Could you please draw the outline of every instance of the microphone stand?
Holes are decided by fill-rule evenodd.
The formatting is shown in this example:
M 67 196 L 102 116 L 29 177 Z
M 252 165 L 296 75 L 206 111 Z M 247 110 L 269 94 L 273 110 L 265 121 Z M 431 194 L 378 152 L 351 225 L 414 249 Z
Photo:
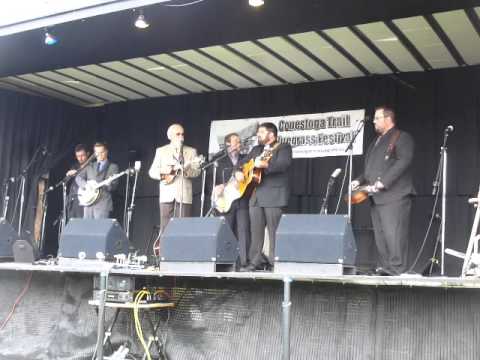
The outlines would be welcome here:
M 183 210 L 184 190 L 184 164 L 183 147 L 183 143 L 181 143 L 179 154 L 180 172 L 181 180 L 180 182 L 181 186 L 180 201 L 179 212 L 178 217 L 181 218 L 183 217 Z
M 136 204 L 134 204 L 136 191 L 138 176 L 139 171 L 134 170 L 135 173 L 134 182 L 132 189 L 132 195 L 130 204 L 128 208 L 127 215 L 127 219 L 125 229 L 127 237 L 127 239 L 130 239 L 130 226 L 135 205 Z M 127 178 L 129 180 L 131 172 L 130 172 Z
M 351 201 L 352 192 L 351 185 L 352 181 L 353 163 L 353 146 L 358 135 L 361 132 L 365 125 L 365 120 L 361 120 L 360 124 L 356 130 L 351 130 L 351 137 L 352 137 L 350 142 L 345 150 L 348 154 L 346 162 L 349 166 L 348 172 L 349 172 L 348 195 L 348 222 L 351 223 L 352 204 Z
M 206 176 L 206 172 L 210 166 L 214 166 L 213 174 L 212 187 L 212 196 L 213 194 L 213 190 L 215 186 L 216 176 L 216 169 L 218 165 L 217 160 L 224 158 L 227 154 L 225 149 L 219 151 L 212 156 L 212 160 L 201 167 L 202 175 L 201 198 L 201 202 L 200 217 L 203 217 L 205 198 Z M 206 215 L 207 216 L 210 214 L 211 210 L 210 208 Z M 213 202 L 212 201 L 211 206 L 212 209 Z
M 30 161 L 17 178 L 17 180 L 20 179 L 20 206 L 18 222 L 18 235 L 21 237 L 22 224 L 23 220 L 23 213 L 24 209 L 25 195 L 26 177 L 28 172 L 39 156 L 44 148 L 43 146 L 39 146 L 36 150 L 31 160 Z
M 205 193 L 206 175 L 206 170 L 203 166 L 201 169 L 202 176 L 201 189 L 201 200 L 200 217 L 203 217 L 204 207 L 205 197 Z
M 440 235 L 437 239 L 437 244 L 439 240 L 441 245 L 441 249 L 440 268 L 441 276 L 444 276 L 444 268 L 445 248 L 446 226 L 446 213 L 447 177 L 447 142 L 449 134 L 449 131 L 445 131 L 442 145 L 440 151 L 440 157 L 436 175 L 435 179 L 433 183 L 432 195 L 436 195 L 440 184 L 442 185 L 441 212 L 440 218 L 441 222 L 440 227 L 441 225 Z M 437 245 L 435 246 L 435 253 L 437 249 Z M 434 253 L 432 258 L 436 257 Z
M 323 199 L 320 211 L 320 215 L 327 215 L 328 213 L 328 202 L 330 195 L 332 187 L 335 181 L 335 178 L 331 177 L 330 178 L 327 184 L 327 187 L 325 195 Z
M 2 208 L 2 215 L 0 219 L 1 220 L 6 220 L 8 209 L 9 199 L 10 201 L 9 192 L 9 182 L 13 180 L 14 182 L 14 178 L 9 178 L 4 181 L 4 194 Z
M 215 204 L 213 199 L 213 195 L 215 190 L 216 182 L 216 176 L 218 165 L 218 160 L 220 160 L 226 157 L 228 153 L 224 150 L 222 150 L 218 152 L 212 157 L 213 160 L 203 166 L 202 170 L 206 170 L 209 167 L 213 166 L 212 182 L 211 195 L 210 208 L 206 215 L 204 216 L 206 217 L 210 216 L 215 208 Z
M 126 179 L 125 190 L 125 198 L 123 214 L 123 225 L 126 232 L 128 238 L 129 234 L 128 230 L 129 224 L 129 219 L 128 210 L 129 212 L 128 203 L 128 197 L 130 185 L 130 181 L 131 173 L 130 171 L 127 175 Z M 129 162 L 128 166 L 130 167 L 131 166 L 131 162 Z M 136 182 L 136 177 L 135 180 Z
M 44 194 L 43 193 L 42 205 L 43 211 L 41 227 L 41 234 L 38 249 L 40 256 L 43 256 L 43 252 L 45 241 L 45 237 L 46 219 L 48 204 L 47 197 L 50 189 L 48 187 Z

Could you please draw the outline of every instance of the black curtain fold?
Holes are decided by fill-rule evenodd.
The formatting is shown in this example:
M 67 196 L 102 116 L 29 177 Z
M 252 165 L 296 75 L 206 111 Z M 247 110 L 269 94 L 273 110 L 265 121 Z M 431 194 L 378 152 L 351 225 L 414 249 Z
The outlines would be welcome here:
M 4 185 L 6 179 L 14 177 L 17 181 L 11 185 L 9 193 L 10 197 L 7 219 L 17 230 L 19 218 L 20 175 L 24 174 L 26 179 L 23 224 L 23 235 L 32 240 L 33 236 L 34 221 L 37 204 L 37 185 L 41 176 L 50 177 L 50 185 L 62 175 L 54 173 L 57 168 L 65 168 L 73 159 L 73 147 L 77 141 L 89 138 L 92 127 L 89 123 L 89 110 L 84 109 L 56 101 L 19 94 L 7 91 L 0 91 L 0 126 L 1 132 L 0 155 L 1 166 L 0 173 L 0 181 Z M 53 210 L 58 211 L 60 197 L 53 195 L 54 201 L 50 201 Z M 1 193 L 3 199 L 5 195 L 3 185 Z M 25 173 L 28 163 L 32 163 L 30 167 Z M 35 156 L 36 161 L 31 162 Z

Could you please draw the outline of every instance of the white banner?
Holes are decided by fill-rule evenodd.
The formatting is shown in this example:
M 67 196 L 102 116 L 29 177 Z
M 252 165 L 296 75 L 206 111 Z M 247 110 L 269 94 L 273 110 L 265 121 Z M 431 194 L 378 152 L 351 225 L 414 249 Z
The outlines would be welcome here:
M 347 154 L 346 149 L 351 140 L 352 134 L 356 132 L 365 116 L 365 109 L 359 110 L 340 111 L 326 113 L 306 114 L 285 116 L 212 121 L 210 130 L 209 153 L 210 157 L 224 148 L 224 137 L 228 134 L 234 132 L 239 134 L 245 145 L 244 151 L 248 152 L 257 143 L 256 132 L 258 125 L 264 122 L 273 122 L 279 130 L 278 136 L 280 142 L 291 144 L 294 158 L 309 158 L 331 156 L 343 156 Z M 353 155 L 361 155 L 363 151 L 363 127 L 354 142 Z

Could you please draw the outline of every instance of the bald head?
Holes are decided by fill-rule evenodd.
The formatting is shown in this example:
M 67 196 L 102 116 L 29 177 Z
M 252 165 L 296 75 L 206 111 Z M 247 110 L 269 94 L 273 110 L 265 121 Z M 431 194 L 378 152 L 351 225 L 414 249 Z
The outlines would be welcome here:
M 183 127 L 179 124 L 173 124 L 171 125 L 170 125 L 167 131 L 167 137 L 170 141 L 171 143 L 175 145 L 179 145 L 183 143 L 184 139 L 184 131 Z

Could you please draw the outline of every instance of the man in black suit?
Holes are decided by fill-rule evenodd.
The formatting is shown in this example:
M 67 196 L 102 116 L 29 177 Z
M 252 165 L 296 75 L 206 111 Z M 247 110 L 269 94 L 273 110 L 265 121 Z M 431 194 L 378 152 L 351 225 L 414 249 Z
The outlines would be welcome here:
M 239 266 L 246 267 L 248 263 L 248 251 L 250 243 L 249 197 L 249 195 L 247 191 L 240 199 L 233 201 L 228 212 L 224 213 L 218 213 L 219 216 L 224 216 L 226 221 L 229 225 L 239 241 Z M 218 196 L 223 194 L 225 186 L 231 180 L 234 169 L 241 165 L 245 156 L 240 154 L 241 146 L 241 141 L 240 136 L 236 133 L 232 133 L 225 136 L 224 142 L 226 151 L 226 155 L 217 161 L 216 184 L 220 184 L 215 187 L 215 195 Z
M 118 165 L 112 162 L 108 159 L 108 147 L 106 143 L 102 142 L 97 142 L 94 146 L 94 151 L 97 161 L 90 164 L 81 171 L 78 174 L 75 179 L 80 189 L 83 189 L 88 186 L 87 182 L 91 180 L 99 183 L 116 174 L 119 172 Z M 92 218 L 97 219 L 104 218 L 108 218 L 113 209 L 112 191 L 116 188 L 118 181 L 114 181 L 109 184 L 101 188 L 100 196 L 94 204 L 84 207 L 84 218 Z
M 277 127 L 272 123 L 267 122 L 259 125 L 257 132 L 259 145 L 255 146 L 246 157 L 245 162 L 255 158 L 255 168 L 262 169 L 263 174 L 261 183 L 253 189 L 249 203 L 249 211 L 251 227 L 251 243 L 249 252 L 250 264 L 243 270 L 250 271 L 254 271 L 262 264 L 263 260 L 262 249 L 263 249 L 265 233 L 265 226 L 267 226 L 269 238 L 269 249 L 268 260 L 271 266 L 273 264 L 275 245 L 275 235 L 283 210 L 288 204 L 290 193 L 288 175 L 288 170 L 292 161 L 292 147 L 288 144 L 282 144 L 277 141 Z M 272 155 L 268 161 L 262 156 L 268 153 Z
M 72 181 L 70 185 L 67 200 L 67 219 L 69 220 L 72 218 L 83 218 L 84 212 L 84 208 L 79 204 L 78 199 L 78 186 L 76 181 Z M 79 168 L 87 161 L 90 154 L 85 144 L 81 144 L 76 145 L 74 150 L 75 156 L 77 163 L 72 166 L 70 170 L 67 170 L 66 177 L 72 177 L 76 176 Z
M 366 184 L 370 185 L 371 216 L 373 225 L 378 258 L 378 264 L 377 273 L 384 275 L 398 275 L 407 270 L 408 243 L 412 197 L 415 193 L 413 184 L 411 167 L 414 151 L 414 141 L 409 134 L 396 128 L 395 112 L 390 107 L 382 106 L 376 108 L 374 120 L 375 129 L 379 136 L 370 145 L 366 153 L 364 174 L 352 182 L 352 190 L 357 189 L 359 185 Z

